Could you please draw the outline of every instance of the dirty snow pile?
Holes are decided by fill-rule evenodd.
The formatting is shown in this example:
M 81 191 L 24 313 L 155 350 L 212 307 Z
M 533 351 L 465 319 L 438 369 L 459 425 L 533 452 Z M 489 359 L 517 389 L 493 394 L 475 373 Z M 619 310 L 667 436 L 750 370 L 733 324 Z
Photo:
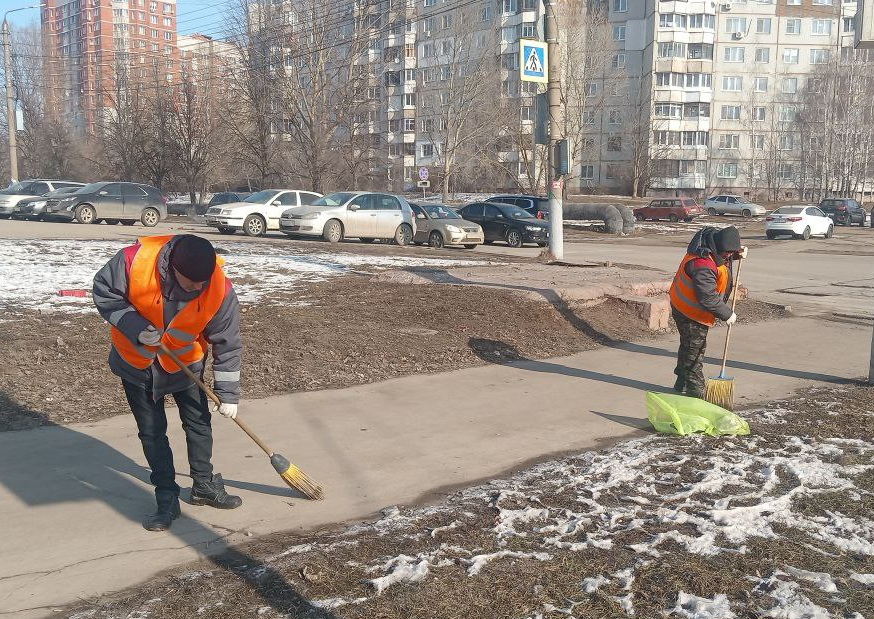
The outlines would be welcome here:
M 92 311 L 90 292 L 95 273 L 117 252 L 129 243 L 119 241 L 49 240 L 17 241 L 0 239 L 0 307 L 9 312 L 26 309 L 45 311 Z M 291 291 L 302 285 L 362 270 L 373 271 L 405 268 L 411 266 L 441 268 L 493 264 L 483 261 L 421 258 L 417 256 L 387 256 L 319 251 L 303 252 L 290 245 L 235 242 L 215 243 L 226 262 L 226 271 L 235 284 L 238 295 L 243 302 L 269 301 L 272 294 Z M 89 297 L 59 296 L 61 290 L 88 290 Z

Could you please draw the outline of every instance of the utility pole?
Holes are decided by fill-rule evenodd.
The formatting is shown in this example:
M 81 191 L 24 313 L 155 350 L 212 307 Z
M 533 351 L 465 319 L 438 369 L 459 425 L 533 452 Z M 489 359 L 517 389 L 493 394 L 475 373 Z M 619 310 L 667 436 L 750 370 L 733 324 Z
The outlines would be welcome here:
M 8 143 L 10 166 L 10 175 L 12 184 L 18 180 L 17 135 L 17 122 L 15 100 L 12 75 L 13 71 L 11 40 L 8 22 L 5 15 L 2 25 L 2 40 L 4 60 L 7 117 L 8 133 Z
M 548 71 L 547 93 L 549 118 L 548 174 L 549 220 L 549 250 L 555 260 L 563 260 L 563 206 L 562 202 L 564 173 L 560 170 L 562 164 L 559 152 L 559 144 L 562 138 L 561 133 L 563 125 L 564 112 L 561 103 L 560 80 L 560 64 L 558 31 L 553 0 L 544 0 L 545 15 L 544 20 L 544 33 L 547 45 Z

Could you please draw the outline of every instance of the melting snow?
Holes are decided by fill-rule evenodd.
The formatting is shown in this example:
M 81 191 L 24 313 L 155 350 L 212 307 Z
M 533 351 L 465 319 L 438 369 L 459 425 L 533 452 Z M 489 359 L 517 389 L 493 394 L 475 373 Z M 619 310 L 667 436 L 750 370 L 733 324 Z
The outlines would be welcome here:
M 852 579 L 864 585 L 874 587 L 874 574 L 866 574 L 852 573 L 850 576 Z
M 503 558 L 526 559 L 535 559 L 541 561 L 546 561 L 552 559 L 552 555 L 545 553 L 529 553 L 503 550 L 495 553 L 474 556 L 463 561 L 469 565 L 468 570 L 468 576 L 475 576 L 491 561 Z
M 375 588 L 377 595 L 381 595 L 387 588 L 397 583 L 406 581 L 412 583 L 424 580 L 429 575 L 429 563 L 427 559 L 401 555 L 390 560 L 383 566 L 383 570 L 389 572 L 384 576 L 366 581 Z
M 675 607 L 668 612 L 668 614 L 675 615 L 689 619 L 733 619 L 736 615 L 731 611 L 728 598 L 723 594 L 718 594 L 712 599 L 698 597 L 684 592 L 680 591 L 678 595 L 678 599 Z

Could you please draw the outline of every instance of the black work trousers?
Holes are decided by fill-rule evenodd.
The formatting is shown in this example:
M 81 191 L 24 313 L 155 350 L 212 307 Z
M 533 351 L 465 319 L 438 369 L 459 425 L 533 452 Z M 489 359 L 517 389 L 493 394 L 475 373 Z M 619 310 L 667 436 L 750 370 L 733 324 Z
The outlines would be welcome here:
M 176 483 L 173 456 L 167 435 L 167 420 L 163 397 L 154 402 L 151 389 L 140 387 L 123 380 L 123 385 L 128 402 L 137 424 L 145 457 L 152 471 L 150 481 L 155 487 L 155 493 L 159 504 L 178 497 L 181 487 Z M 195 384 L 186 389 L 172 394 L 178 408 L 186 439 L 191 477 L 197 482 L 208 482 L 212 481 L 213 467 L 211 461 L 213 442 L 210 413 L 206 396 Z
M 674 372 L 678 378 L 678 385 L 684 385 L 683 391 L 689 396 L 703 398 L 705 391 L 705 380 L 703 372 L 703 365 L 706 348 L 706 339 L 710 328 L 687 317 L 676 309 L 672 307 L 672 315 L 680 335 L 680 344 L 677 359 L 677 364 Z

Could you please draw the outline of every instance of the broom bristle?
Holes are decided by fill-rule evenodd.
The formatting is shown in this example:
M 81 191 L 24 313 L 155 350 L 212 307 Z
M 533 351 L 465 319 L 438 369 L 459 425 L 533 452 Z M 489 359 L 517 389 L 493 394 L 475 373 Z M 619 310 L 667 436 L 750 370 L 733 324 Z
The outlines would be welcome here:
M 301 492 L 308 498 L 314 500 L 321 500 L 323 497 L 323 490 L 321 486 L 315 482 L 294 464 L 290 464 L 288 468 L 279 474 L 283 480 L 291 487 Z
M 716 378 L 708 380 L 706 385 L 705 400 L 713 404 L 731 411 L 733 410 L 733 402 L 734 380 L 729 378 Z

